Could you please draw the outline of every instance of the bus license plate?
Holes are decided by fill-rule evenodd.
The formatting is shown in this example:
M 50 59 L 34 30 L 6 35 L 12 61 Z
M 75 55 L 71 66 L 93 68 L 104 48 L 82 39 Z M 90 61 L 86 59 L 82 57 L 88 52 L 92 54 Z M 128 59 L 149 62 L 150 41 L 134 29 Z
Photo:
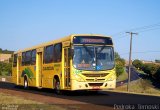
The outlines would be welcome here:
M 98 86 L 93 86 L 92 89 L 100 89 L 100 87 Z

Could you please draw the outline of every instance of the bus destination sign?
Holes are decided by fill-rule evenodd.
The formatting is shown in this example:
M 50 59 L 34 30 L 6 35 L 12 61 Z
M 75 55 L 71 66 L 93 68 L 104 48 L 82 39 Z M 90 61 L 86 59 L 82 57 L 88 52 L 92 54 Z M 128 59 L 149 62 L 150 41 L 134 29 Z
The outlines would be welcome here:
M 82 38 L 81 41 L 81 43 L 105 43 L 105 40 L 103 39 L 98 39 L 86 38 Z
M 73 43 L 76 44 L 98 44 L 109 45 L 113 45 L 112 40 L 112 39 L 108 37 L 94 36 L 75 36 L 73 40 Z

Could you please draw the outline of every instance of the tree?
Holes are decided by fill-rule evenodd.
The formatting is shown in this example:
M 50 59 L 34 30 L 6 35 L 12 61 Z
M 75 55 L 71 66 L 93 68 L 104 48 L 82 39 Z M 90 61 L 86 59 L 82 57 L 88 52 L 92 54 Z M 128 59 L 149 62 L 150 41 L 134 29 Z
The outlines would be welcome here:
M 14 51 L 6 50 L 8 49 L 2 50 L 4 49 L 0 48 L 0 53 L 7 54 L 13 54 Z
M 159 66 L 155 64 L 151 64 L 153 63 L 149 64 L 144 64 L 142 68 L 142 70 L 146 73 L 151 76 L 155 76 L 154 75 L 157 71 Z
M 160 63 L 160 60 L 155 60 L 156 63 Z
M 10 75 L 12 70 L 12 63 L 4 63 L 4 62 L 0 62 L 0 75 Z M 6 73 L 4 74 L 4 73 Z M 3 74 L 2 74 L 3 73 Z
M 120 74 L 124 73 L 125 60 L 119 57 L 121 56 L 116 52 L 115 51 L 115 56 L 116 68 L 116 72 L 117 76 L 122 75 Z
M 156 80 L 160 82 L 160 66 L 159 66 L 155 74 L 154 73 L 154 77 L 156 78 Z
M 137 68 L 142 69 L 143 65 L 142 61 L 141 61 L 137 59 L 132 62 L 133 66 L 135 66 Z
M 0 53 L 2 53 L 2 49 L 0 47 Z
M 117 76 L 122 75 L 120 74 L 124 73 L 124 66 L 122 62 L 119 61 L 121 60 L 117 61 L 116 62 L 116 72 Z
M 119 52 L 115 52 L 115 59 L 119 59 L 120 57 L 121 56 L 117 53 Z

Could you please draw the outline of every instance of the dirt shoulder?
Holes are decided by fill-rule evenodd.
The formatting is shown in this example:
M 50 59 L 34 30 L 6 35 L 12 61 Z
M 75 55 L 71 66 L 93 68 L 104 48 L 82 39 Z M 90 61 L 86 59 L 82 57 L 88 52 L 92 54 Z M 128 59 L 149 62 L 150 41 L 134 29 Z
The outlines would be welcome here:
M 55 94 L 51 91 L 49 89 L 39 90 L 35 88 L 31 88 L 30 90 L 25 90 L 22 88 L 21 87 L 15 88 L 13 84 L 11 83 L 5 83 L 0 82 L 0 93 L 7 94 L 11 96 L 16 96 L 14 97 L 22 98 L 26 100 L 30 100 L 34 102 L 43 103 L 38 105 L 33 103 L 33 105 L 31 104 L 27 104 L 21 105 L 22 107 L 27 105 L 29 107 L 37 107 L 37 108 L 41 106 L 41 107 L 45 109 L 47 105 L 47 107 L 58 107 L 62 109 L 67 110 L 105 110 L 103 109 L 112 110 L 113 108 L 114 107 L 109 107 L 101 105 L 91 104 L 86 102 L 82 102 L 77 100 L 71 100 L 73 99 L 71 98 L 75 96 L 71 96 L 71 97 L 66 95 L 66 96 L 64 95 L 60 96 Z M 55 105 L 57 106 L 52 106 Z M 22 102 L 21 104 L 23 104 Z M 19 104 L 18 105 L 19 107 Z

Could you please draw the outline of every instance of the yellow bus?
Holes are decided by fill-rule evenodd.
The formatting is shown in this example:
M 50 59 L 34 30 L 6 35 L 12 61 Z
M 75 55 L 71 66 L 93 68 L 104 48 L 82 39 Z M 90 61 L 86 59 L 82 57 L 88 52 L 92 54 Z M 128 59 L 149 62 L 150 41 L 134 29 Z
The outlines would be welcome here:
M 114 89 L 116 86 L 116 76 L 115 69 L 114 52 L 114 48 L 112 38 L 107 36 L 90 34 L 83 35 L 81 34 L 76 34 L 74 35 L 70 35 L 66 37 L 39 45 L 33 47 L 18 51 L 14 53 L 12 73 L 12 81 L 17 85 L 25 86 L 23 88 L 33 87 L 44 88 L 48 88 L 55 89 L 56 93 L 58 93 L 62 90 L 91 90 Z

